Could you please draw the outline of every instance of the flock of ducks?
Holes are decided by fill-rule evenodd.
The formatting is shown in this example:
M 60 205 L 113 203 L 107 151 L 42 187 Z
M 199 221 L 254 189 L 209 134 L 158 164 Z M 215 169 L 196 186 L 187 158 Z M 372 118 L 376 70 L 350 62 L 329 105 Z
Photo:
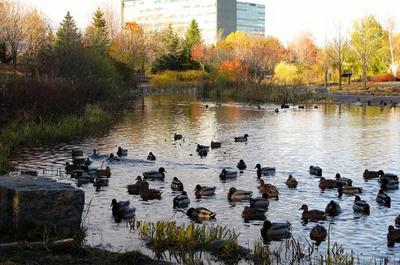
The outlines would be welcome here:
M 273 223 L 265 218 L 269 205 L 269 200 L 279 200 L 279 191 L 277 187 L 264 181 L 263 177 L 275 175 L 276 169 L 272 167 L 262 167 L 260 163 L 255 166 L 260 196 L 254 196 L 252 191 L 241 190 L 231 187 L 227 195 L 227 201 L 232 202 L 248 202 L 241 214 L 244 220 L 264 220 L 261 235 L 265 241 L 280 240 L 290 237 L 292 227 L 289 222 L 279 223 Z M 370 205 L 366 201 L 361 199 L 363 188 L 353 186 L 351 179 L 342 177 L 338 172 L 333 180 L 322 177 L 322 169 L 317 166 L 309 166 L 309 174 L 319 178 L 318 186 L 322 191 L 329 190 L 336 190 L 338 199 L 345 195 L 354 196 L 353 212 L 370 215 Z M 87 175 L 95 176 L 92 181 L 95 186 L 108 185 L 108 180 L 111 176 L 110 168 L 93 170 L 89 167 L 90 159 L 84 158 L 81 150 L 74 150 L 72 154 L 73 164 L 66 163 L 66 168 L 73 178 L 86 180 Z M 165 181 L 167 171 L 162 166 L 158 170 L 142 172 L 142 176 L 137 176 L 136 183 L 125 186 L 129 194 L 139 196 L 144 200 L 160 200 L 163 193 L 159 190 L 150 188 L 149 181 Z M 189 208 L 191 202 L 182 182 L 175 176 L 171 183 L 171 190 L 179 193 L 172 202 L 174 208 L 188 208 L 185 214 L 194 221 L 201 221 L 216 219 L 216 213 L 204 207 Z M 391 197 L 384 191 L 399 189 L 399 181 L 397 175 L 381 171 L 373 171 L 365 170 L 363 176 L 365 180 L 378 179 L 380 189 L 376 197 L 376 202 L 386 207 L 391 207 Z M 340 204 L 332 200 L 326 205 L 325 210 L 309 209 L 308 204 L 304 204 L 298 209 L 302 211 L 301 218 L 304 223 L 326 221 L 328 216 L 338 216 L 342 211 Z M 117 202 L 114 198 L 112 202 L 112 213 L 116 221 L 127 220 L 134 218 L 136 209 L 130 206 L 129 200 Z M 318 224 L 310 231 L 310 237 L 317 245 L 326 240 L 327 232 L 323 225 Z M 216 187 L 203 186 L 198 183 L 193 191 L 196 198 L 208 197 L 215 195 Z M 391 224 L 388 228 L 387 238 L 388 246 L 392 246 L 396 243 L 400 243 L 400 230 Z M 210 149 L 221 148 L 222 144 L 218 142 L 211 142 L 210 146 L 197 145 L 196 151 L 201 156 L 207 155 Z M 105 158 L 112 161 L 128 154 L 128 150 L 118 147 L 117 156 L 101 156 L 94 150 L 91 158 Z M 222 180 L 235 179 L 238 175 L 237 171 L 223 168 L 218 177 Z M 285 183 L 289 189 L 296 189 L 299 182 L 290 174 Z M 234 142 L 247 142 L 250 135 L 246 135 L 234 138 Z M 246 170 L 247 166 L 243 159 L 236 164 L 239 171 Z M 152 161 L 156 160 L 155 155 L 150 152 L 146 160 Z M 182 134 L 174 134 L 174 141 L 183 140 Z M 395 221 L 395 226 L 400 226 L 400 214 Z

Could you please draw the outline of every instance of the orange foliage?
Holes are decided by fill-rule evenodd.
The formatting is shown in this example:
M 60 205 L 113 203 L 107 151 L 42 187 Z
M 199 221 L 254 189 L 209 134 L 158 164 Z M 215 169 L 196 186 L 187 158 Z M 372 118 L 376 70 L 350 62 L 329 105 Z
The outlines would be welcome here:
M 125 29 L 127 29 L 133 32 L 142 33 L 144 33 L 143 27 L 138 24 L 139 23 L 133 22 L 126 22 L 125 25 Z
M 205 66 L 207 63 L 212 57 L 212 51 L 203 44 L 193 45 L 191 52 L 191 56 L 193 60 L 198 62 L 201 66 L 203 71 L 205 70 Z
M 224 76 L 230 81 L 237 81 L 246 80 L 248 77 L 248 67 L 244 64 L 238 60 L 234 59 L 232 60 L 226 60 L 222 62 L 221 63 L 218 68 L 218 73 L 223 76 Z

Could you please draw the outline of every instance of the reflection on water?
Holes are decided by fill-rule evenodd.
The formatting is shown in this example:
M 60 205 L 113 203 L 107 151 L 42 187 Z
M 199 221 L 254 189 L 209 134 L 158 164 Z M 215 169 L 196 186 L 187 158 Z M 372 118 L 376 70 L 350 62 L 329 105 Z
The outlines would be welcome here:
M 361 175 L 365 169 L 382 170 L 399 174 L 399 159 L 400 135 L 399 110 L 388 108 L 327 105 L 318 109 L 310 108 L 303 110 L 292 108 L 277 114 L 273 112 L 276 106 L 264 105 L 261 110 L 251 106 L 229 102 L 218 108 L 211 102 L 201 102 L 186 96 L 153 96 L 145 99 L 145 109 L 137 108 L 103 137 L 82 139 L 73 144 L 63 144 L 21 151 L 13 160 L 22 164 L 44 167 L 61 167 L 70 157 L 70 150 L 77 145 L 89 154 L 94 147 L 102 153 L 115 152 L 118 145 L 129 149 L 129 156 L 120 163 L 111 164 L 112 176 L 109 186 L 97 191 L 90 185 L 81 188 L 85 191 L 87 203 L 93 198 L 88 221 L 89 232 L 87 240 L 89 244 L 107 246 L 114 250 L 128 250 L 142 248 L 143 244 L 125 223 L 117 224 L 113 222 L 110 205 L 112 199 L 131 201 L 131 205 L 137 207 L 137 220 L 155 221 L 160 219 L 175 220 L 179 223 L 190 223 L 189 219 L 182 213 L 172 209 L 172 199 L 176 194 L 170 191 L 170 183 L 173 177 L 177 177 L 183 182 L 191 200 L 191 207 L 205 206 L 217 213 L 217 224 L 226 225 L 240 232 L 240 242 L 251 247 L 254 240 L 260 239 L 261 221 L 244 222 L 240 214 L 247 203 L 228 204 L 227 193 L 231 186 L 241 189 L 251 190 L 258 196 L 255 165 L 272 166 L 277 168 L 276 176 L 266 177 L 266 181 L 275 185 L 280 189 L 280 201 L 271 201 L 267 216 L 270 221 L 290 221 L 294 228 L 294 236 L 302 241 L 309 236 L 313 223 L 303 225 L 300 220 L 301 212 L 297 209 L 305 202 L 310 208 L 323 210 L 328 202 L 338 196 L 335 191 L 321 192 L 318 188 L 318 180 L 308 174 L 308 166 L 317 165 L 323 168 L 323 176 L 333 178 L 338 171 L 343 177 L 353 178 L 353 186 L 361 186 L 365 189 L 361 197 L 371 204 L 371 215 L 367 217 L 352 213 L 353 197 L 345 196 L 338 201 L 344 213 L 331 220 L 332 239 L 343 245 L 346 250 L 352 250 L 360 255 L 395 256 L 400 246 L 388 250 L 385 244 L 375 249 L 379 245 L 385 242 L 387 228 L 400 212 L 400 197 L 398 191 L 388 193 L 392 198 L 392 208 L 388 209 L 377 205 L 374 200 L 379 189 L 376 179 L 365 183 Z M 162 201 L 143 202 L 138 196 L 128 195 L 126 185 L 135 182 L 136 176 L 147 170 L 156 169 L 161 166 L 165 167 L 168 171 L 165 183 L 151 182 L 150 186 L 164 191 Z M 249 168 L 237 180 L 220 182 L 218 175 L 223 167 L 235 167 L 238 159 L 244 159 Z M 217 186 L 216 196 L 208 199 L 196 200 L 192 191 L 196 184 Z M 212 150 L 206 158 L 196 156 L 196 143 L 209 145 L 212 140 L 223 141 L 222 149 Z M 300 182 L 297 189 L 289 190 L 284 183 L 290 173 Z M 243 136 L 246 132 L 250 135 L 248 143 L 233 143 L 233 136 Z M 140 162 L 151 151 L 158 157 L 155 163 Z M 184 141 L 174 142 L 172 137 L 175 132 L 184 134 Z M 327 243 L 322 243 L 320 250 L 326 248 Z M 325 221 L 326 229 L 330 221 Z

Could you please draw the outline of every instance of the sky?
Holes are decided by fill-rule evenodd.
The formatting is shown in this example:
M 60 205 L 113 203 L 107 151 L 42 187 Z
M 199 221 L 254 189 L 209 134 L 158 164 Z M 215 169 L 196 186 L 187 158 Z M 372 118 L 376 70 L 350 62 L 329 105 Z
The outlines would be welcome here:
M 261 3 L 266 5 L 266 34 L 275 36 L 285 43 L 289 42 L 303 33 L 312 33 L 318 44 L 322 45 L 334 35 L 339 27 L 346 31 L 350 31 L 354 20 L 358 19 L 366 15 L 373 15 L 384 25 L 389 17 L 395 18 L 397 22 L 396 30 L 400 32 L 400 0 L 252 0 L 251 2 Z M 112 5 L 119 14 L 121 0 L 20 0 L 29 6 L 39 9 L 49 17 L 55 28 L 63 18 L 68 9 L 74 17 L 79 27 L 83 28 L 90 22 L 92 13 L 97 7 L 105 5 Z

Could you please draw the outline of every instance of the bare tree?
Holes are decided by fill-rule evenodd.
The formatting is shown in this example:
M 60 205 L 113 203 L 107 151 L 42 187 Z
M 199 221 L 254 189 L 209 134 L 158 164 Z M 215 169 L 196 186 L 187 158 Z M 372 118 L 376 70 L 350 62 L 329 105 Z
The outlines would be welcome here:
M 112 4 L 110 4 L 102 6 L 101 11 L 103 12 L 106 23 L 108 28 L 109 38 L 110 40 L 114 39 L 121 28 L 120 25 L 120 17 L 116 9 Z
M 24 12 L 22 7 L 19 2 L 9 1 L 3 1 L 2 4 L 4 6 L 1 27 L 1 36 L 7 47 L 10 50 L 13 62 L 14 71 L 16 71 L 17 63 L 17 58 L 22 50 L 24 42 L 25 37 L 23 28 L 24 22 Z
M 395 20 L 393 17 L 388 19 L 387 24 L 388 41 L 389 45 L 390 56 L 390 60 L 391 62 L 389 68 L 392 74 L 396 77 L 397 73 L 399 69 L 399 62 L 396 60 L 395 55 L 395 51 L 396 51 L 398 47 L 398 43 L 396 43 L 395 38 L 395 31 L 394 33 L 395 27 Z
M 343 65 L 350 52 L 350 43 L 349 41 L 343 33 L 340 26 L 339 25 L 337 32 L 337 34 L 326 47 L 327 57 L 330 62 L 332 66 L 338 70 L 339 80 L 339 90 L 343 89 L 342 88 L 342 75 Z

